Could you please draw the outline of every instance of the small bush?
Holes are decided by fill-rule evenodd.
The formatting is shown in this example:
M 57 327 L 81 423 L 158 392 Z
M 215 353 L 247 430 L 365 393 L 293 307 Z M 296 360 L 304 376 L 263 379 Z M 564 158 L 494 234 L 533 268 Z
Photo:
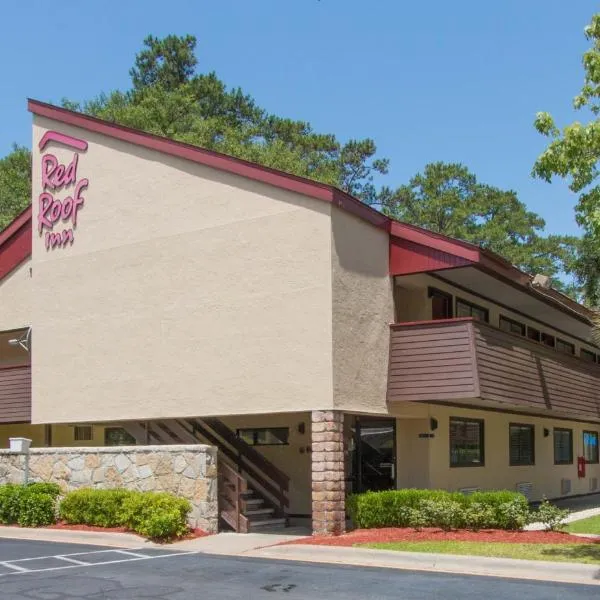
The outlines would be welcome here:
M 104 490 L 92 489 L 80 489 L 67 494 L 60 505 L 60 515 L 67 523 L 109 527 L 123 526 L 148 538 L 161 540 L 170 539 L 184 535 L 188 531 L 187 517 L 191 509 L 190 502 L 167 493 L 141 492 L 119 489 Z
M 0 486 L 0 524 L 18 524 L 25 527 L 32 527 L 48 525 L 56 522 L 56 500 L 59 489 L 55 484 L 31 484 L 27 485 L 8 484 Z
M 92 489 L 82 488 L 68 493 L 62 501 L 59 508 L 60 517 L 69 524 L 83 524 L 101 527 L 117 527 L 123 525 L 121 515 L 123 502 L 133 492 L 120 489 Z
M 356 527 L 364 528 L 387 527 L 411 527 L 420 528 L 425 526 L 438 527 L 446 530 L 463 527 L 477 529 L 489 528 L 520 529 L 528 522 L 529 510 L 527 499 L 523 495 L 509 491 L 487 492 L 477 492 L 468 496 L 457 492 L 449 492 L 441 490 L 425 490 L 409 489 L 378 492 L 370 492 L 351 496 L 348 505 L 351 517 Z
M 20 498 L 23 486 L 11 484 L 8 484 L 0 486 L 0 524 L 14 524 L 18 522 L 20 507 Z
M 542 523 L 547 531 L 556 531 L 562 529 L 566 523 L 566 519 L 570 513 L 570 511 L 566 509 L 561 509 L 551 503 L 544 497 L 536 512 L 532 516 L 533 519 Z
M 23 527 L 33 527 L 46 526 L 56 522 L 56 506 L 55 497 L 47 493 L 33 492 L 25 489 L 25 493 L 21 494 L 20 503 L 20 508 L 17 523 Z
M 122 521 L 126 527 L 148 538 L 166 540 L 184 535 L 188 530 L 187 517 L 191 509 L 190 503 L 185 499 L 176 497 L 167 493 L 141 492 L 133 492 L 124 499 L 121 514 Z
M 45 482 L 34 482 L 26 485 L 26 489 L 30 492 L 35 493 L 44 493 L 56 498 L 61 494 L 61 490 L 59 485 L 55 483 Z

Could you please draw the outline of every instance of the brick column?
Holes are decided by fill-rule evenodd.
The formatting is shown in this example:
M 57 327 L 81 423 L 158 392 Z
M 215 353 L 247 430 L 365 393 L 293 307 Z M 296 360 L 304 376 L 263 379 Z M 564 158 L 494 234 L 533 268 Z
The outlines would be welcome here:
M 345 532 L 345 507 L 344 430 L 344 416 L 342 411 L 312 411 L 312 519 L 313 535 L 335 535 Z

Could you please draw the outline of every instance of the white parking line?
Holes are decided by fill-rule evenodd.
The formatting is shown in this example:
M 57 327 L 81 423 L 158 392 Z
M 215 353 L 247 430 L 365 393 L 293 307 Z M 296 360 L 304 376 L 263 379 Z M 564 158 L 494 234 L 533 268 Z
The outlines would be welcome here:
M 13 569 L 18 572 L 28 572 L 29 570 L 25 568 L 5 562 L 0 562 L 0 565 L 10 569 Z
M 124 554 L 131 555 L 131 557 L 117 560 L 110 560 L 99 562 L 89 563 L 75 559 L 70 559 L 71 556 L 81 556 L 87 554 L 97 554 L 109 552 L 120 552 L 117 550 L 105 550 L 101 551 L 83 552 L 66 555 L 56 555 L 13 560 L 0 562 L 0 565 L 13 570 L 15 572 L 0 574 L 0 578 L 7 576 L 56 571 L 84 567 L 92 567 L 133 562 L 188 555 L 197 554 L 199 552 L 169 552 L 159 555 L 150 556 L 128 552 L 121 552 Z M 74 563 L 65 566 L 36 569 L 29 569 L 13 563 L 37 560 L 43 560 L 46 559 L 57 559 Z
M 123 550 L 115 550 L 114 552 L 138 558 L 148 558 L 148 555 L 145 555 L 132 552 Z
M 93 563 L 91 563 L 78 560 L 69 557 L 67 556 L 57 555 L 52 558 L 54 558 L 72 563 L 79 565 L 87 566 Z

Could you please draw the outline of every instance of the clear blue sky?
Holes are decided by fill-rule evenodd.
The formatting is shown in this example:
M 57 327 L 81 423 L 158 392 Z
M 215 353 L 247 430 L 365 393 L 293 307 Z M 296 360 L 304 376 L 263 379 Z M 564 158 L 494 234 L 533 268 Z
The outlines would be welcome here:
M 523 201 L 546 219 L 549 233 L 576 233 L 573 209 L 575 198 L 560 180 L 550 185 L 530 179 L 531 164 L 546 144 L 531 124 L 538 109 L 551 111 L 561 125 L 575 118 L 570 103 L 582 84 L 581 54 L 588 47 L 582 31 L 598 5 L 580 0 L 502 0 L 493 3 L 480 0 L 183 0 L 104 0 L 100 2 L 30 0 L 26 2 L 5 2 L 2 9 L 1 66 L 0 156 L 8 152 L 13 141 L 30 146 L 30 116 L 26 110 L 26 97 L 56 102 L 65 97 L 75 100 L 89 99 L 102 91 L 129 87 L 128 71 L 145 35 L 194 34 L 198 39 L 199 71 L 215 71 L 228 85 L 239 86 L 256 98 L 259 104 L 278 115 L 307 120 L 319 131 L 335 133 L 339 138 L 373 137 L 381 155 L 391 159 L 391 170 L 385 181 L 391 187 L 405 182 L 428 162 L 439 160 L 464 162 L 483 182 L 516 190 Z

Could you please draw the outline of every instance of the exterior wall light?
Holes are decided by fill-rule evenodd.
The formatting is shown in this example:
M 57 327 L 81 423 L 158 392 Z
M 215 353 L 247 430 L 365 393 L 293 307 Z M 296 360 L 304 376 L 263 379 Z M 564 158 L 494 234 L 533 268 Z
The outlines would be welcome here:
M 23 335 L 18 338 L 9 339 L 8 344 L 12 346 L 19 346 L 25 350 L 26 352 L 30 352 L 31 348 L 31 328 L 30 326 Z
M 437 430 L 438 426 L 438 420 L 432 417 L 431 419 L 430 417 L 430 427 L 431 431 L 433 431 Z

